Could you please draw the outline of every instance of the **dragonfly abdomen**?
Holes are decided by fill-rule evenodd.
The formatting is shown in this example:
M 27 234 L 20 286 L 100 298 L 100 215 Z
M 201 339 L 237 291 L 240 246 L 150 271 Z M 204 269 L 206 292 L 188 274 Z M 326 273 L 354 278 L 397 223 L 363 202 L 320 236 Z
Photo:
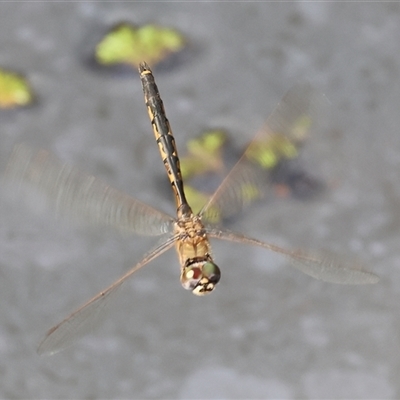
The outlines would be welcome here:
M 152 72 L 146 63 L 140 63 L 139 69 L 146 105 L 160 153 L 172 187 L 174 191 L 177 207 L 178 210 L 183 206 L 187 207 L 187 201 L 185 197 L 178 154 L 173 134 L 168 120 L 166 116 L 164 107 L 156 84 Z

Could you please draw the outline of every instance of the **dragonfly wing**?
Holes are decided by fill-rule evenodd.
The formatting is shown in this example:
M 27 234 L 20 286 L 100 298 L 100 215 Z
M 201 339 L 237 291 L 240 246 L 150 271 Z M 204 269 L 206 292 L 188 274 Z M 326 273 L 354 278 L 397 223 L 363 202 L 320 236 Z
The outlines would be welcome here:
M 94 225 L 112 226 L 121 230 L 146 235 L 160 235 L 171 231 L 174 220 L 166 214 L 118 190 L 111 187 L 100 179 L 82 172 L 75 167 L 70 166 L 62 162 L 45 150 L 36 151 L 24 143 L 15 147 L 8 163 L 5 178 L 20 188 L 24 184 L 28 184 L 51 200 L 55 207 L 58 214 L 63 213 L 84 219 Z
M 210 237 L 258 246 L 268 249 L 283 255 L 292 263 L 292 265 L 304 273 L 315 278 L 326 282 L 342 284 L 372 284 L 379 281 L 379 277 L 372 273 L 362 270 L 362 266 L 358 262 L 346 260 L 321 252 L 315 253 L 302 250 L 287 250 L 276 245 L 260 241 L 229 230 L 218 228 L 207 228 L 207 233 Z
M 67 348 L 92 330 L 93 326 L 97 323 L 105 307 L 116 294 L 119 293 L 119 289 L 124 282 L 138 270 L 151 261 L 172 247 L 177 237 L 173 236 L 165 240 L 146 255 L 143 259 L 124 275 L 107 288 L 99 293 L 90 300 L 48 331 L 45 337 L 40 344 L 37 351 L 40 355 L 49 354 L 53 354 Z
M 200 213 L 205 221 L 211 222 L 232 216 L 239 212 L 243 207 L 265 195 L 269 187 L 268 172 L 278 164 L 281 160 L 294 158 L 298 156 L 297 150 L 309 135 L 311 126 L 324 101 L 324 97 L 313 89 L 310 84 L 298 84 L 288 91 L 266 122 L 264 126 L 256 135 L 247 148 L 242 156 L 226 177 L 219 187 L 211 197 Z

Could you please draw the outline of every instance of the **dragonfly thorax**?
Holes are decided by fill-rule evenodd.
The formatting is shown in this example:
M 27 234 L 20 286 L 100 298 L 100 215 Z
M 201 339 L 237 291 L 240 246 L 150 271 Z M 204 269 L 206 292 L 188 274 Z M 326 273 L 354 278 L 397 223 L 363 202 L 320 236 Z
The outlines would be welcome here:
M 213 291 L 217 283 L 219 282 L 221 275 L 219 267 L 213 262 L 210 256 L 203 258 L 188 259 L 183 268 L 182 269 L 180 280 L 183 287 L 187 290 L 191 290 L 193 294 L 201 296 Z

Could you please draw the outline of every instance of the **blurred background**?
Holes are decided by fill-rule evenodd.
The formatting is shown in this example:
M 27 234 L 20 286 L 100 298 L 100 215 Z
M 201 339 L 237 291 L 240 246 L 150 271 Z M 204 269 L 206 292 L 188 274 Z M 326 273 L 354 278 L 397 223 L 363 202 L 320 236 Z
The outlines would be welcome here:
M 143 100 L 142 89 L 136 72 L 108 71 L 93 66 L 89 59 L 99 38 L 113 25 L 124 20 L 140 26 L 151 22 L 176 29 L 187 38 L 187 51 L 175 62 L 154 72 L 179 149 L 203 129 L 218 127 L 228 128 L 238 149 L 249 141 L 287 90 L 298 81 L 309 81 L 329 98 L 329 114 L 322 114 L 319 131 L 307 142 L 302 158 L 309 171 L 326 181 L 326 190 L 311 200 L 277 199 L 251 207 L 228 226 L 253 236 L 288 247 L 322 248 L 362 259 L 382 280 L 373 286 L 342 286 L 319 282 L 289 267 L 286 261 L 262 249 L 213 242 L 214 255 L 222 271 L 221 283 L 212 295 L 199 299 L 180 287 L 178 258 L 171 250 L 134 275 L 111 306 L 100 327 L 74 346 L 51 357 L 39 357 L 35 351 L 46 330 L 127 271 L 154 243 L 154 239 L 122 236 L 111 230 L 96 230 L 79 225 L 55 222 L 46 209 L 33 211 L 9 196 L 5 187 L 0 189 L 0 398 L 398 398 L 400 394 L 399 374 L 400 234 L 400 147 L 399 32 L 400 4 L 396 3 L 191 3 L 39 3 L 0 3 L 0 67 L 23 73 L 35 90 L 35 104 L 24 109 L 1 111 L 0 164 L 3 170 L 14 145 L 22 141 L 47 149 L 68 162 L 173 215 L 175 206 L 157 183 L 164 173 Z

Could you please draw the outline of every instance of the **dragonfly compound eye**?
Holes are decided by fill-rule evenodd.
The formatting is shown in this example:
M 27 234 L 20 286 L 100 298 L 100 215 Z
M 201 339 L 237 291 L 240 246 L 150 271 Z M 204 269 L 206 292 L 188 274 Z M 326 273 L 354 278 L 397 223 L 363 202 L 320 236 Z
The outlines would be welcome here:
M 181 277 L 181 283 L 184 288 L 188 290 L 191 290 L 193 294 L 199 295 L 203 295 L 209 293 L 214 289 L 216 284 L 219 282 L 221 274 L 218 266 L 212 262 L 203 260 L 201 261 L 194 262 L 185 266 L 182 272 Z
M 219 282 L 221 275 L 221 274 L 220 270 L 218 266 L 212 262 L 209 261 L 204 263 L 202 270 L 203 274 L 203 277 L 208 279 L 209 282 L 214 284 L 214 286 Z

